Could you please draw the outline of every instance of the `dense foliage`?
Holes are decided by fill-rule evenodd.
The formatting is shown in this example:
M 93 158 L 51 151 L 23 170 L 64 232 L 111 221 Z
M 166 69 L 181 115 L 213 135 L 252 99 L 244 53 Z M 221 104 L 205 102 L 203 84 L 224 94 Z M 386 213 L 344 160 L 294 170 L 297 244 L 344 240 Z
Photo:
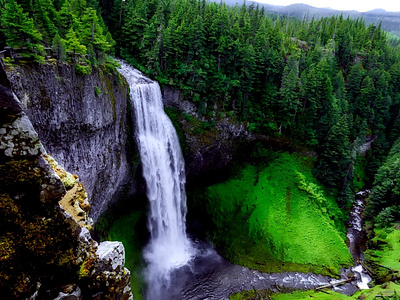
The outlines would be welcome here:
M 206 119 L 211 120 L 220 116 L 214 112 L 228 113 L 247 123 L 249 129 L 266 134 L 283 134 L 301 142 L 305 146 L 317 151 L 319 159 L 316 168 L 316 175 L 323 184 L 337 191 L 342 205 L 346 205 L 349 198 L 354 167 L 359 156 L 361 145 L 368 139 L 376 138 L 373 149 L 367 156 L 369 175 L 374 175 L 380 163 L 398 134 L 400 124 L 398 117 L 400 101 L 400 70 L 399 51 L 395 42 L 388 43 L 387 34 L 377 25 L 366 26 L 363 20 L 344 19 L 341 15 L 323 19 L 299 20 L 269 16 L 255 4 L 230 7 L 226 5 L 197 0 L 176 0 L 126 1 L 116 0 L 107 4 L 109 8 L 105 12 L 106 20 L 117 41 L 117 50 L 119 54 L 162 83 L 173 85 L 181 89 L 184 95 L 196 103 L 200 114 Z
M 46 54 L 45 49 L 51 47 L 53 55 L 62 61 L 68 60 L 76 63 L 77 73 L 89 73 L 91 65 L 104 63 L 107 53 L 113 54 L 115 44 L 110 32 L 117 41 L 116 52 L 162 83 L 178 87 L 185 97 L 195 102 L 201 116 L 211 124 L 220 116 L 230 115 L 247 124 L 249 129 L 258 133 L 288 136 L 318 154 L 315 174 L 320 181 L 338 195 L 339 203 L 344 207 L 351 202 L 353 176 L 365 139 L 374 139 L 373 148 L 366 153 L 367 177 L 372 179 L 399 134 L 400 82 L 399 39 L 384 32 L 379 24 L 366 26 L 362 19 L 353 20 L 339 16 L 309 20 L 307 15 L 303 20 L 267 15 L 263 8 L 253 5 L 229 6 L 203 0 L 102 0 L 53 0 L 9 0 L 1 2 L 1 47 L 6 45 L 20 50 L 22 56 L 41 61 Z
M 400 140 L 397 140 L 390 151 L 386 159 L 376 174 L 374 184 L 368 203 L 367 217 L 374 218 L 375 225 L 382 226 L 390 225 L 394 221 L 400 219 Z
M 100 14 L 96 9 L 98 5 L 96 1 L 74 0 L 35 0 L 31 1 L 23 0 L 6 0 L 2 6 L 0 13 L 1 20 L 0 27 L 1 31 L 5 38 L 5 43 L 1 46 L 9 46 L 20 52 L 21 57 L 31 58 L 36 61 L 42 61 L 46 55 L 45 48 L 52 48 L 53 53 L 60 61 L 71 60 L 77 63 L 77 69 L 84 73 L 91 69 L 87 65 L 97 65 L 106 62 L 106 53 L 112 53 L 112 48 L 115 43 L 107 29 Z

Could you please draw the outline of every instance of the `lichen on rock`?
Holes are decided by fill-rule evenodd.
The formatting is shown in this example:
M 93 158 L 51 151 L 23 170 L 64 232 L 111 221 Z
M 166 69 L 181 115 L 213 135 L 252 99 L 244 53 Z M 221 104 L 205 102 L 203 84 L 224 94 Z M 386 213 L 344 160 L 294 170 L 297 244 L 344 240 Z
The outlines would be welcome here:
M 69 214 L 80 226 L 88 228 L 90 231 L 92 228 L 93 222 L 89 215 L 90 209 L 91 207 L 89 202 L 87 193 L 83 184 L 79 181 L 79 177 L 77 175 L 73 175 L 63 169 L 49 154 L 46 153 L 42 155 L 60 179 L 66 189 L 66 193 L 59 202 L 61 206 L 65 211 L 65 213 Z

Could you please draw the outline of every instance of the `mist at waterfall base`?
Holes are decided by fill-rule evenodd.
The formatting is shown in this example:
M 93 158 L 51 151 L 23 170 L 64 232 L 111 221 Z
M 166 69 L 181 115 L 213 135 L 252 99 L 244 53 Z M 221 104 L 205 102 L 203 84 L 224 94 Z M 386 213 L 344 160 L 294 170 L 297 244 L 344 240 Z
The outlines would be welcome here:
M 144 250 L 144 258 L 147 264 L 145 275 L 147 286 L 146 298 L 150 300 L 161 299 L 180 299 L 184 300 L 195 299 L 229 299 L 229 295 L 238 291 L 255 289 L 259 290 L 266 289 L 278 292 L 280 287 L 285 287 L 297 289 L 312 289 L 322 285 L 332 283 L 332 278 L 310 273 L 289 272 L 270 274 L 263 273 L 230 263 L 224 259 L 207 243 L 196 240 L 191 242 L 186 233 L 185 217 L 187 209 L 186 204 L 184 162 L 176 133 L 172 123 L 164 112 L 161 93 L 158 83 L 151 80 L 135 69 L 124 62 L 120 61 L 121 66 L 119 71 L 127 80 L 130 87 L 130 99 L 134 115 L 132 116 L 136 123 L 136 137 L 147 187 L 147 195 L 150 205 L 150 212 L 148 218 L 148 227 L 150 234 L 150 241 Z M 344 288 L 340 291 L 349 294 L 355 291 L 356 287 L 347 283 L 348 293 Z

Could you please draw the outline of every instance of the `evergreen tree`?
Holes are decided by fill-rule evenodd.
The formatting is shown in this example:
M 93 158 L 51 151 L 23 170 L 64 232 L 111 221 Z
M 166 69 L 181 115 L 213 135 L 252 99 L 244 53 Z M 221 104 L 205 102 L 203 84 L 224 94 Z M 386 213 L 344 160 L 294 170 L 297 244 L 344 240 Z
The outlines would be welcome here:
M 280 120 L 281 125 L 279 126 L 285 128 L 293 123 L 296 115 L 299 104 L 297 93 L 298 87 L 298 62 L 296 57 L 293 54 L 288 60 L 288 62 L 284 69 L 281 87 L 280 88 L 280 98 L 276 108 L 277 113 L 274 115 L 278 118 L 282 120 Z
M 81 44 L 79 40 L 76 35 L 75 31 L 74 31 L 71 27 L 66 36 L 66 42 L 65 40 L 66 46 L 66 51 L 68 52 L 72 52 L 75 58 L 75 54 L 82 55 L 86 54 L 87 50 L 86 46 Z
M 19 49 L 26 49 L 22 53 L 23 57 L 32 58 L 40 61 L 44 59 L 41 55 L 43 48 L 40 43 L 42 36 L 37 30 L 31 17 L 28 17 L 28 13 L 24 13 L 22 7 L 17 4 L 15 0 L 10 0 L 5 4 L 5 8 L 2 14 L 2 30 L 6 37 L 6 42 L 8 46 Z
M 93 49 L 89 53 L 93 62 L 99 60 L 101 63 L 106 52 L 110 49 L 111 45 L 107 41 L 106 37 L 103 33 L 103 29 L 100 23 L 95 10 L 91 8 L 87 8 L 84 12 L 82 16 L 82 25 L 80 34 L 82 43 L 89 49 Z
M 58 32 L 56 25 L 59 21 L 58 20 L 58 15 L 53 4 L 53 0 L 35 0 L 34 5 L 34 10 L 33 17 L 35 21 L 37 28 L 42 35 L 43 41 L 46 45 L 50 45 L 53 38 Z
M 328 133 L 327 140 L 319 156 L 318 162 L 317 173 L 319 180 L 329 187 L 340 188 L 346 175 L 346 171 L 350 162 L 350 143 L 349 139 L 350 133 L 348 125 L 347 115 L 342 115 Z
M 66 60 L 66 45 L 65 40 L 64 40 L 60 37 L 58 33 L 57 33 L 53 39 L 52 44 L 52 49 L 53 53 L 57 56 L 57 59 L 63 62 Z
M 400 217 L 400 140 L 397 140 L 394 144 L 385 162 L 380 167 L 376 175 L 373 188 L 370 195 L 366 212 L 370 218 L 375 217 L 375 222 L 385 225 L 391 221 Z

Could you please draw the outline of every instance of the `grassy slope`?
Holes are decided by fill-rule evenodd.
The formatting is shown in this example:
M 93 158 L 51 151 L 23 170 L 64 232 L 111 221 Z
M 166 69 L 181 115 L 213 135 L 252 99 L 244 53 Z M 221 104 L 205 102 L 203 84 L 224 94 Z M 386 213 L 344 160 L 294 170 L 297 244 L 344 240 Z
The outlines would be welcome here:
M 376 275 L 378 281 L 382 282 L 399 280 L 400 278 L 400 238 L 400 229 L 390 228 L 380 229 L 376 228 L 374 231 L 374 238 L 369 241 L 368 245 L 368 249 L 365 253 L 365 259 L 368 264 Z
M 343 216 L 336 204 L 333 197 L 327 197 L 322 189 L 316 182 L 311 173 L 310 161 L 300 156 L 284 153 L 280 155 L 267 166 L 247 165 L 229 180 L 209 187 L 206 192 L 207 207 L 217 228 L 214 232 L 214 241 L 225 253 L 228 259 L 235 263 L 269 272 L 292 270 L 307 272 L 311 271 L 324 274 L 337 274 L 340 266 L 351 264 L 352 260 L 344 241 L 344 235 Z
M 375 286 L 374 288 L 360 291 L 351 296 L 348 296 L 341 294 L 328 290 L 326 292 L 328 293 L 318 292 L 314 291 L 316 290 L 304 291 L 297 291 L 290 293 L 283 294 L 277 293 L 273 294 L 272 292 L 268 291 L 251 291 L 243 292 L 230 296 L 230 300 L 261 299 L 286 300 L 294 300 L 317 299 L 321 300 L 360 299 L 366 300 L 385 299 L 400 299 L 398 298 L 393 298 L 394 295 L 400 296 L 400 285 L 391 282 L 386 284 Z M 382 296 L 387 297 L 391 298 L 383 298 Z M 266 298 L 260 298 L 260 296 L 264 297 Z
M 387 243 L 382 244 L 379 250 L 374 251 L 375 256 L 379 256 L 374 261 L 382 265 L 390 268 L 397 271 L 400 271 L 400 242 L 399 244 L 400 236 L 400 230 L 394 229 L 389 233 L 385 233 L 385 229 L 375 229 L 376 239 L 386 236 L 385 241 Z

